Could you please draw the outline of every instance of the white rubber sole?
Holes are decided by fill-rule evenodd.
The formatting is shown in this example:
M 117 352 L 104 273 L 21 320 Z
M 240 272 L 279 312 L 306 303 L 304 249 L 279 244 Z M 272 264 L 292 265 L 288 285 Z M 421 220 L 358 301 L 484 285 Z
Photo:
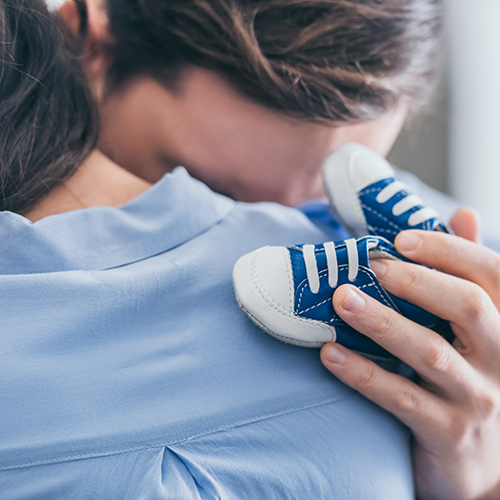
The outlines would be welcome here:
M 240 300 L 235 286 L 235 296 L 237 301 L 240 308 L 248 317 L 253 323 L 265 332 L 276 339 L 282 342 L 302 347 L 311 348 L 319 348 L 323 346 L 325 342 L 309 342 L 297 340 L 286 336 L 281 335 L 269 329 L 259 321 L 247 310 Z
M 233 271 L 233 284 L 238 305 L 253 322 L 268 334 L 283 342 L 303 347 L 320 347 L 327 342 L 334 342 L 336 338 L 335 328 L 319 321 L 295 316 L 293 309 L 293 277 L 291 273 L 291 263 L 286 260 L 288 251 L 283 247 L 265 247 L 245 255 L 237 261 Z M 264 286 L 263 281 L 280 283 L 281 287 L 274 287 L 273 293 L 274 297 L 269 294 L 269 286 Z M 286 272 L 290 277 L 283 279 Z M 284 269 L 288 264 L 290 268 Z

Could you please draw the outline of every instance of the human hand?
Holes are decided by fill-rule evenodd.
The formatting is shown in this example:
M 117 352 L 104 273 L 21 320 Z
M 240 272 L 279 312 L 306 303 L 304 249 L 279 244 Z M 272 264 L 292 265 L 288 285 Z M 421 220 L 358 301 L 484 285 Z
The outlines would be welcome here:
M 460 208 L 452 217 L 449 223 L 455 234 L 470 241 L 477 243 L 482 243 L 481 221 L 479 215 L 474 211 L 468 208 Z
M 345 285 L 336 292 L 333 300 L 336 311 L 346 322 L 372 339 L 414 368 L 422 379 L 418 385 L 400 376 L 387 372 L 372 362 L 339 345 L 327 344 L 322 349 L 321 358 L 326 367 L 341 380 L 393 414 L 410 427 L 414 435 L 414 455 L 417 491 L 420 498 L 453 500 L 500 499 L 500 255 L 463 238 L 433 232 L 409 231 L 399 235 L 395 242 L 397 250 L 410 259 L 436 270 L 396 261 L 375 262 L 373 267 L 384 287 L 391 293 L 418 305 L 449 321 L 456 338 L 452 346 L 436 333 L 410 321 L 351 286 Z M 473 220 L 464 213 L 452 225 L 456 232 L 476 241 L 480 237 Z

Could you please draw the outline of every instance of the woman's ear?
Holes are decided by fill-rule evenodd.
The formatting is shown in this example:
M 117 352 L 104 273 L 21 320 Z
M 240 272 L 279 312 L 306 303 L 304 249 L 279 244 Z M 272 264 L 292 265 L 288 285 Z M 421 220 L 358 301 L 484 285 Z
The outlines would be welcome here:
M 58 13 L 60 17 L 70 29 L 74 36 L 78 36 L 80 28 L 80 15 L 76 3 L 72 0 L 67 0 L 59 7 Z
M 104 92 L 106 76 L 109 63 L 105 48 L 112 43 L 112 39 L 109 33 L 109 24 L 103 0 L 87 0 L 84 2 L 84 14 L 86 14 L 86 27 L 84 34 L 85 38 L 83 60 L 84 68 L 95 96 L 98 101 L 102 98 Z M 81 25 L 85 20 L 82 19 L 82 10 L 74 0 L 68 0 L 61 5 L 58 12 L 60 17 L 68 26 L 75 36 L 82 35 L 81 30 Z

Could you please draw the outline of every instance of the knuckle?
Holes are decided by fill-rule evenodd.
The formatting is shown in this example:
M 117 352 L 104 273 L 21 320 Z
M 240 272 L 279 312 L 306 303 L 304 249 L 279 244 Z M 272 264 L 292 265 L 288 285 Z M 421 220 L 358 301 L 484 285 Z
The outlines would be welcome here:
M 480 414 L 485 418 L 488 419 L 498 413 L 498 409 L 497 402 L 491 396 L 487 396 L 482 398 L 479 405 Z
M 414 413 L 419 407 L 419 401 L 416 393 L 414 389 L 410 387 L 408 387 L 394 395 L 393 403 L 398 411 L 399 412 L 403 411 L 407 413 Z
M 487 420 L 491 418 L 497 418 L 500 413 L 500 406 L 498 398 L 490 392 L 485 392 L 477 396 L 476 405 L 479 415 L 482 420 Z
M 439 241 L 439 252 L 442 257 L 443 261 L 446 261 L 450 259 L 455 259 L 456 257 L 458 247 L 455 243 L 454 238 L 450 238 L 449 235 L 442 233 L 437 233 L 432 235 Z M 433 244 L 432 248 L 435 252 L 435 247 Z
M 481 318 L 486 314 L 490 307 L 490 298 L 482 288 L 477 285 L 470 283 L 468 286 L 467 292 L 463 304 L 463 312 L 468 319 L 473 320 L 477 320 Z
M 444 435 L 458 446 L 471 443 L 471 440 L 477 439 L 483 432 L 488 422 L 497 422 L 500 417 L 500 402 L 497 397 L 491 393 L 484 392 L 481 394 L 477 394 L 472 403 L 465 406 L 460 406 L 456 407 L 446 420 L 443 426 Z
M 402 284 L 404 288 L 412 290 L 414 289 L 418 289 L 421 281 L 421 273 L 422 267 L 415 265 L 407 265 L 405 276 Z
M 364 370 L 359 374 L 355 382 L 356 389 L 361 390 L 365 390 L 369 391 L 376 387 L 377 383 L 377 375 L 375 365 L 372 363 L 367 363 Z
M 375 329 L 375 333 L 381 337 L 385 337 L 389 336 L 394 329 L 394 319 L 390 311 L 384 311 L 379 317 Z
M 450 366 L 452 354 L 452 348 L 446 342 L 441 339 L 437 339 L 431 342 L 425 351 L 425 355 L 423 357 L 423 361 L 430 370 L 437 372 L 446 372 Z

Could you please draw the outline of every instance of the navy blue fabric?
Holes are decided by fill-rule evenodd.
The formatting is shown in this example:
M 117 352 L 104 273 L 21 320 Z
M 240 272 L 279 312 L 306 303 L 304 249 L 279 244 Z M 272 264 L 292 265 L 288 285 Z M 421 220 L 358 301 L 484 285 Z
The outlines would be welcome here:
M 415 193 L 424 200 L 426 206 L 432 207 L 437 210 L 442 221 L 448 221 L 456 211 L 460 208 L 461 204 L 449 196 L 427 185 L 412 173 L 403 171 L 398 169 L 393 165 L 398 177 Z M 303 203 L 295 207 L 307 215 L 313 214 L 310 219 L 313 223 L 323 230 L 328 235 L 327 240 L 341 240 L 349 237 L 347 230 L 340 225 L 326 198 Z M 484 245 L 500 253 L 500 237 L 497 230 L 486 223 L 482 225 L 482 229 L 484 240 Z M 338 226 L 342 227 L 341 232 L 335 234 L 331 234 L 329 228 L 334 228 Z M 328 221 L 332 217 L 334 221 Z M 308 209 L 311 203 L 312 208 Z
M 311 319 L 318 320 L 336 327 L 337 337 L 337 342 L 351 349 L 373 356 L 388 358 L 394 357 L 370 339 L 356 331 L 348 325 L 336 314 L 331 301 L 335 289 L 328 284 L 328 269 L 324 245 L 315 245 L 315 255 L 319 274 L 320 286 L 318 293 L 311 292 L 307 277 L 302 245 L 289 247 L 294 282 L 295 298 L 295 314 Z M 347 247 L 344 241 L 335 242 L 338 266 L 338 287 L 344 284 L 352 284 L 380 302 L 422 325 L 432 327 L 438 321 L 435 316 L 410 303 L 389 294 L 384 290 L 370 268 L 368 247 L 375 244 L 373 251 L 382 251 L 399 259 L 408 262 L 406 258 L 398 254 L 391 243 L 380 237 L 364 237 L 357 240 L 359 265 L 357 278 L 352 282 L 348 279 L 349 265 Z
M 408 219 L 411 215 L 424 207 L 420 205 L 414 207 L 400 215 L 396 216 L 392 213 L 392 209 L 397 203 L 410 194 L 407 190 L 403 190 L 397 193 L 384 203 L 379 203 L 376 198 L 380 191 L 396 179 L 391 177 L 372 184 L 359 193 L 359 197 L 367 224 L 369 234 L 376 234 L 384 237 L 390 241 L 394 242 L 396 235 L 403 230 L 408 229 L 434 230 L 439 227 L 442 231 L 447 231 L 446 227 L 439 219 L 434 217 L 415 226 L 409 226 Z

